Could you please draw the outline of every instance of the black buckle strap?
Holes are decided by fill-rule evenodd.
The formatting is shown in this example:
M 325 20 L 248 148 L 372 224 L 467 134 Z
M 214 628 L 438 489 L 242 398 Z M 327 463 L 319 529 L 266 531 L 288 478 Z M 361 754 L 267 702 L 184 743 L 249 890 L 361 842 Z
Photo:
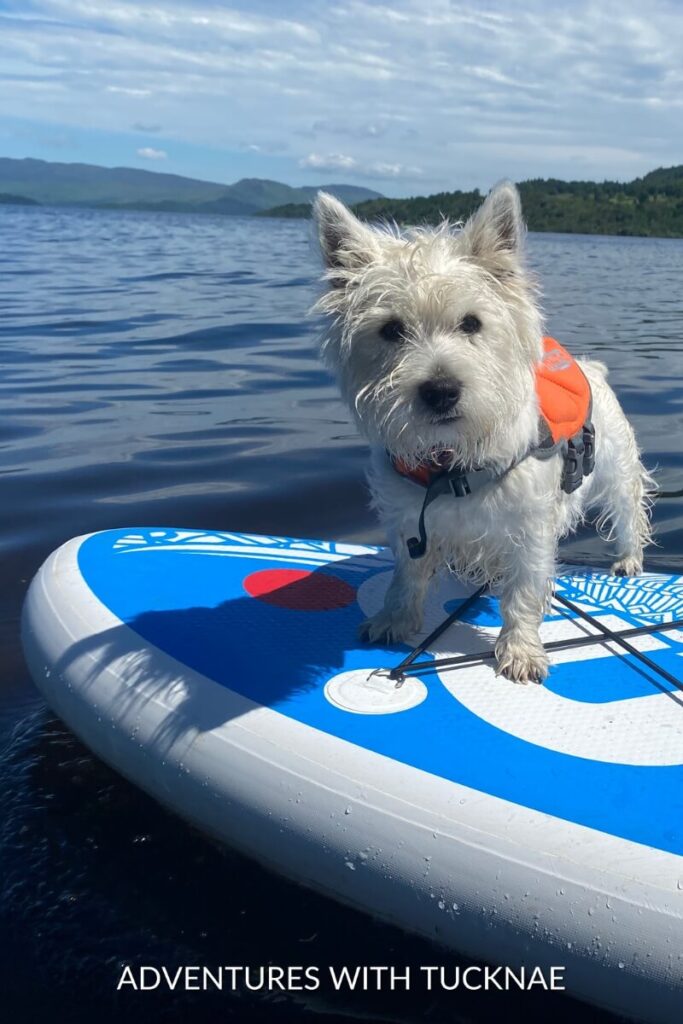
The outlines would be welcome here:
M 583 480 L 583 460 L 585 448 L 582 438 L 572 438 L 568 443 L 565 454 L 561 480 L 561 490 L 567 494 L 571 494 L 579 488 Z
M 569 495 L 579 488 L 584 478 L 592 473 L 595 463 L 595 431 L 592 423 L 588 422 L 583 427 L 581 433 L 568 441 L 564 459 L 564 463 L 561 481 L 561 489 Z
M 593 425 L 590 421 L 584 424 L 582 436 L 584 446 L 583 467 L 583 475 L 588 476 L 593 472 L 595 464 L 595 430 Z

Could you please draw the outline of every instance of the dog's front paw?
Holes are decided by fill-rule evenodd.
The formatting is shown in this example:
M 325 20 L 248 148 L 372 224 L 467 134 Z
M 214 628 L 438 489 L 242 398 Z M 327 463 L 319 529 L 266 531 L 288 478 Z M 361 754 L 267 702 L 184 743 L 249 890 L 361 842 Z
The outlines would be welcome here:
M 624 577 L 636 576 L 642 574 L 643 566 L 642 558 L 635 555 L 623 557 L 614 562 L 611 567 L 611 571 L 612 575 Z
M 509 635 L 500 637 L 495 648 L 495 653 L 497 661 L 497 674 L 518 683 L 536 682 L 541 683 L 548 673 L 549 661 L 545 650 L 538 643 L 530 644 L 518 636 Z
M 364 621 L 359 627 L 358 632 L 359 638 L 365 642 L 374 643 L 390 643 L 403 641 L 419 630 L 421 626 L 421 616 L 415 611 L 411 612 L 407 609 L 393 610 L 382 609 L 381 611 Z

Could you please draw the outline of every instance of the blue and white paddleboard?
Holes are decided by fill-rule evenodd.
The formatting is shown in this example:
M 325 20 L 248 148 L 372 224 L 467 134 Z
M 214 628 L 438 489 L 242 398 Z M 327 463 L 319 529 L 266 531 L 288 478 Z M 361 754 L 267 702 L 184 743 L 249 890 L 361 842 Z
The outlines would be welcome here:
M 105 532 L 69 541 L 47 560 L 30 588 L 24 611 L 23 640 L 32 675 L 52 708 L 97 755 L 192 823 L 295 880 L 473 958 L 516 966 L 563 966 L 570 993 L 633 1018 L 656 1022 L 677 1021 L 683 1004 L 683 693 L 597 634 L 595 643 L 554 652 L 547 684 L 520 686 L 495 676 L 492 660 L 410 677 L 400 689 L 376 669 L 392 668 L 407 654 L 407 646 L 367 647 L 355 639 L 359 622 L 381 606 L 392 569 L 387 549 L 329 542 L 145 527 Z M 598 570 L 564 569 L 557 589 L 610 628 L 621 630 L 683 618 L 683 578 L 660 574 L 620 580 Z M 490 651 L 501 623 L 495 599 L 481 596 L 462 623 L 450 627 L 426 658 Z M 683 676 L 683 633 L 673 628 L 630 641 L 673 675 Z M 447 574 L 431 587 L 424 637 L 471 591 Z M 566 611 L 556 610 L 541 627 L 544 642 L 587 635 L 596 630 Z

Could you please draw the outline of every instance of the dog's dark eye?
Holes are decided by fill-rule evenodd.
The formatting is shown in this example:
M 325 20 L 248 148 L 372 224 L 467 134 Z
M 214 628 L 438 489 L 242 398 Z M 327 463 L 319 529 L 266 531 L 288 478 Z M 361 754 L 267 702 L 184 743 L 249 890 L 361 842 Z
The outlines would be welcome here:
M 397 342 L 403 339 L 405 335 L 405 327 L 402 321 L 396 319 L 392 319 L 383 324 L 379 331 L 380 336 L 385 340 L 391 342 Z
M 467 335 L 472 335 L 478 333 L 482 326 L 481 322 L 477 316 L 473 314 L 466 314 L 461 321 L 458 329 Z

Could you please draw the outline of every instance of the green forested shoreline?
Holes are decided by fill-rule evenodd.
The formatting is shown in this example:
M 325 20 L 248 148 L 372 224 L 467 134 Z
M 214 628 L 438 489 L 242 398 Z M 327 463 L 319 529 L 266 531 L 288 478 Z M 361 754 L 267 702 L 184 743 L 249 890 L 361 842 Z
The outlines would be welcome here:
M 563 181 L 556 179 L 532 179 L 519 183 L 525 218 L 531 231 L 671 237 L 683 237 L 683 165 L 655 170 L 628 183 L 614 182 Z M 465 219 L 482 201 L 482 194 L 475 190 L 470 192 L 455 191 L 405 199 L 378 198 L 357 204 L 352 208 L 363 220 L 388 219 L 407 224 L 434 224 L 446 217 L 455 221 Z M 305 217 L 310 216 L 310 204 L 289 204 L 261 213 L 260 216 Z

